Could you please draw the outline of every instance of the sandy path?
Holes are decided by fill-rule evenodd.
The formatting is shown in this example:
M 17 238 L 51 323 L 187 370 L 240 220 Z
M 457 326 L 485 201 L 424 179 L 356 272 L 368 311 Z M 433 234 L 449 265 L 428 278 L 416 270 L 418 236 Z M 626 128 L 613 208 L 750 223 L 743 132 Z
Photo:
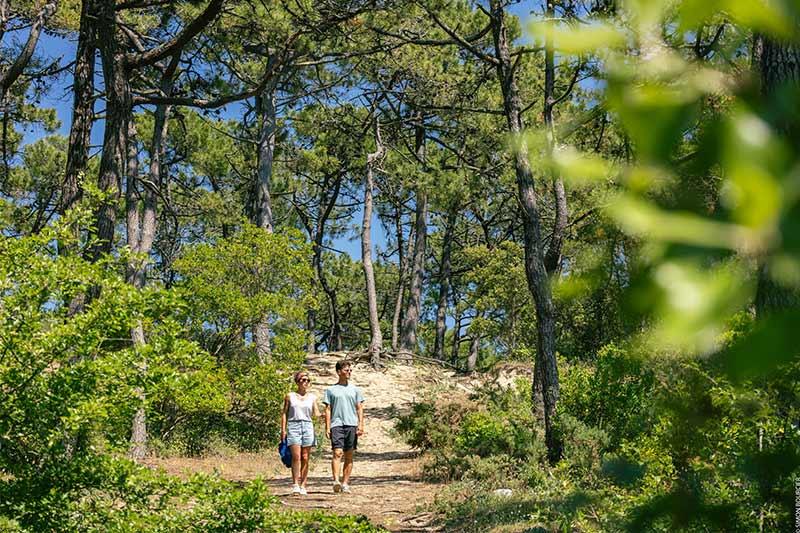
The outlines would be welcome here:
M 369 365 L 359 364 L 353 368 L 351 381 L 361 388 L 365 398 L 365 434 L 359 438 L 359 448 L 356 453 L 350 494 L 333 494 L 330 466 L 330 442 L 325 438 L 320 444 L 322 454 L 312 461 L 308 482 L 309 496 L 294 496 L 290 494 L 291 476 L 289 469 L 279 470 L 269 483 L 273 491 L 285 505 L 293 508 L 322 509 L 341 514 L 366 515 L 374 524 L 383 526 L 391 531 L 433 531 L 429 524 L 430 514 L 424 511 L 424 507 L 431 502 L 439 486 L 419 480 L 417 454 L 393 434 L 395 410 L 404 412 L 423 389 L 420 368 L 402 365 L 393 365 L 381 372 L 373 371 Z M 312 390 L 321 398 L 326 387 L 336 381 L 334 366 L 337 358 L 316 354 L 307 360 L 307 366 L 312 378 Z
M 185 476 L 193 472 L 219 473 L 223 478 L 234 481 L 248 481 L 259 477 L 267 480 L 271 490 L 287 507 L 324 510 L 339 514 L 366 515 L 373 524 L 398 532 L 437 531 L 430 523 L 432 514 L 425 510 L 441 486 L 420 480 L 418 455 L 393 432 L 395 411 L 405 412 L 412 402 L 432 387 L 445 389 L 454 385 L 453 375 L 437 367 L 393 365 L 382 371 L 376 371 L 366 364 L 358 364 L 353 367 L 352 382 L 361 388 L 365 397 L 365 434 L 359 438 L 359 449 L 356 453 L 350 494 L 333 494 L 330 467 L 330 442 L 325 438 L 312 458 L 308 484 L 309 494 L 305 496 L 291 496 L 291 471 L 280 463 L 277 453 L 273 450 L 256 453 L 233 453 L 229 455 L 194 458 L 151 458 L 146 462 L 152 466 L 163 468 L 171 474 Z M 321 399 L 326 387 L 336 382 L 335 363 L 339 358 L 327 355 L 310 355 L 306 365 L 312 379 L 311 389 Z

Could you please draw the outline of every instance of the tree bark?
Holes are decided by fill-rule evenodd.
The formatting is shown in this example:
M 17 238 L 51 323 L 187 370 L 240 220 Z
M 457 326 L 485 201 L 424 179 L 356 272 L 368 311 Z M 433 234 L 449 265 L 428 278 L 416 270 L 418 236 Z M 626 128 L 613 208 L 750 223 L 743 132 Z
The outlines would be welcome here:
M 772 98 L 783 85 L 799 86 L 800 82 L 800 46 L 794 43 L 783 42 L 758 34 L 755 38 L 753 61 L 759 75 L 762 95 L 766 99 Z M 756 317 L 761 318 L 783 310 L 800 308 L 800 292 L 795 288 L 785 286 L 774 279 L 769 270 L 765 257 L 759 263 L 755 303 Z M 799 126 L 786 123 L 778 126 L 783 133 L 790 134 L 792 129 Z
M 455 207 L 452 207 L 448 212 L 445 224 L 445 229 L 442 248 L 442 255 L 440 264 L 439 285 L 439 296 L 437 306 L 435 343 L 434 344 L 433 356 L 444 361 L 444 346 L 446 331 L 446 313 L 449 294 L 451 267 L 451 242 L 457 214 Z
M 365 277 L 371 338 L 369 348 L 371 362 L 373 366 L 378 366 L 380 362 L 380 357 L 383 346 L 383 341 L 378 312 L 377 297 L 375 279 L 372 261 L 371 230 L 371 223 L 373 207 L 374 169 L 385 154 L 385 149 L 381 139 L 379 121 L 375 120 L 375 131 L 376 151 L 368 154 L 366 160 L 366 176 L 364 192 L 364 202 L 361 241 L 362 263 Z
M 549 246 L 545 255 L 545 264 L 548 274 L 552 275 L 560 272 L 563 243 L 568 223 L 567 203 L 565 189 L 562 177 L 556 174 L 551 176 L 554 198 L 555 212 L 555 221 Z M 548 33 L 545 39 L 545 87 L 543 117 L 545 125 L 546 146 L 546 156 L 548 160 L 552 157 L 556 144 L 553 121 L 553 110 L 556 103 L 555 92 L 555 77 L 554 54 L 552 38 Z M 554 16 L 554 4 L 553 0 L 547 0 L 546 20 L 552 20 Z
M 408 265 L 407 259 L 413 252 L 413 229 L 409 235 L 407 243 L 408 249 L 405 254 L 404 251 L 401 204 L 399 202 L 396 208 L 396 216 L 395 220 L 397 241 L 398 245 L 398 280 L 392 324 L 392 338 L 391 343 L 392 351 L 397 351 L 399 346 L 399 331 L 403 316 L 403 306 L 407 275 Z
M 332 189 L 329 193 L 330 184 L 327 176 L 320 193 L 320 209 L 315 228 L 313 238 L 314 246 L 313 265 L 321 286 L 329 300 L 329 314 L 331 322 L 330 327 L 329 346 L 338 351 L 343 350 L 343 339 L 337 294 L 327 281 L 322 261 L 322 252 L 326 223 L 338 199 L 344 177 L 343 173 L 338 173 L 334 178 Z
M 400 342 L 400 347 L 404 350 L 410 352 L 416 352 L 418 348 L 417 335 L 417 327 L 420 319 L 422 292 L 425 264 L 427 228 L 428 198 L 423 186 L 418 186 L 416 192 L 415 227 L 414 249 L 411 264 L 411 273 L 408 300 L 405 312 Z M 417 157 L 424 169 L 426 159 L 425 150 L 425 129 L 423 125 L 416 125 L 416 147 Z
M 451 351 L 451 364 L 457 367 L 460 348 L 461 338 L 462 317 L 461 312 L 455 304 L 455 316 L 454 318 L 455 322 L 453 331 L 453 335 Z
M 105 36 L 98 40 L 104 78 L 106 97 L 106 113 L 103 146 L 98 181 L 99 189 L 108 195 L 96 211 L 96 223 L 95 236 L 97 240 L 91 250 L 91 258 L 96 261 L 102 254 L 110 252 L 113 243 L 116 218 L 116 208 L 120 197 L 122 181 L 125 171 L 128 125 L 131 119 L 132 103 L 129 81 L 129 72 L 126 65 L 124 52 L 119 40 L 115 17 L 115 0 L 98 0 L 97 34 Z
M 553 463 L 561 457 L 561 446 L 554 432 L 554 420 L 559 394 L 559 386 L 556 356 L 555 314 L 541 237 L 541 223 L 533 177 L 528 158 L 527 148 L 523 143 L 513 154 L 519 201 L 522 209 L 524 237 L 526 276 L 529 288 L 535 303 L 537 318 L 537 351 L 535 367 L 541 367 L 542 386 L 545 411 L 545 431 L 549 458 Z M 509 130 L 514 135 L 520 134 L 524 128 L 521 112 L 521 105 L 509 48 L 503 3 L 498 0 L 490 0 L 492 31 L 497 62 L 495 66 L 503 94 L 504 110 Z
M 93 0 L 82 0 L 79 32 L 73 78 L 73 105 L 64 182 L 59 211 L 62 216 L 82 198 L 82 185 L 81 180 L 85 175 L 88 164 L 91 130 L 94 118 L 94 78 L 95 72 L 96 38 L 93 20 Z
M 134 121 L 129 122 L 128 141 L 128 161 L 126 181 L 126 211 L 128 244 L 134 255 L 128 265 L 128 282 L 138 289 L 142 289 L 146 283 L 146 267 L 155 237 L 157 226 L 157 198 L 163 184 L 164 140 L 167 134 L 170 105 L 157 105 L 154 115 L 154 123 L 150 151 L 149 182 L 139 188 L 138 154 Z M 134 390 L 139 403 L 132 424 L 130 455 L 133 459 L 141 459 L 146 455 L 148 438 L 146 410 L 146 395 L 144 389 L 140 387 Z M 174 76 L 179 60 L 179 54 L 175 54 L 165 70 L 161 82 L 161 91 L 168 95 L 172 93 Z M 146 344 L 143 327 L 140 322 L 130 333 L 135 348 L 140 348 Z M 147 370 L 147 361 L 141 360 L 139 370 L 144 375 Z
M 254 217 L 255 224 L 269 233 L 273 233 L 273 222 L 270 190 L 273 170 L 275 145 L 277 126 L 276 93 L 277 88 L 275 80 L 267 85 L 266 89 L 256 100 L 260 126 L 258 145 L 258 160 Z M 260 319 L 254 328 L 254 341 L 257 358 L 262 365 L 271 361 L 271 351 L 270 328 L 268 317 L 264 316 Z M 268 61 L 268 68 L 272 61 L 271 57 Z

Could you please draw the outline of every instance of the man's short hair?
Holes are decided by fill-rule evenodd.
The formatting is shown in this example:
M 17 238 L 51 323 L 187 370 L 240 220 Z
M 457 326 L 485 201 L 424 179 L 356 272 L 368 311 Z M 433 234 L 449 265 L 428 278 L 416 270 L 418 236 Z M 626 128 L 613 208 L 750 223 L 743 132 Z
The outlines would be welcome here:
M 343 359 L 336 362 L 335 368 L 336 372 L 338 372 L 344 368 L 346 367 L 350 367 L 352 366 L 350 361 L 346 360 Z

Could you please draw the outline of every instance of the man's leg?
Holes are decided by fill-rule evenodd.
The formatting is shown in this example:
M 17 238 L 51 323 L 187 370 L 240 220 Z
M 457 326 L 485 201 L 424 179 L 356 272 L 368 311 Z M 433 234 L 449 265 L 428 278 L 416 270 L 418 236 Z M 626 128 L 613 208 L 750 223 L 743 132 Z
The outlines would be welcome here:
M 344 460 L 342 482 L 345 485 L 349 485 L 350 478 L 353 466 L 353 458 L 354 450 L 352 449 L 343 452 L 343 456 Z
M 333 451 L 331 464 L 334 483 L 339 482 L 340 474 L 340 467 L 342 458 L 344 453 L 341 448 L 335 448 Z

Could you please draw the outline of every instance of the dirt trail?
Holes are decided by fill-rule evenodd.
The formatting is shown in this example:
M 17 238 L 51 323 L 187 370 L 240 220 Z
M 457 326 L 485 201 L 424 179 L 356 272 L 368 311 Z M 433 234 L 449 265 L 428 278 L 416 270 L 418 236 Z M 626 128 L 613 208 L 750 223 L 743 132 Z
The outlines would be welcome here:
M 283 469 L 269 482 L 273 492 L 286 505 L 293 508 L 322 509 L 341 514 L 366 515 L 374 524 L 383 526 L 391 531 L 433 531 L 430 521 L 432 515 L 424 510 L 441 487 L 418 479 L 419 465 L 417 454 L 394 434 L 394 412 L 405 412 L 410 405 L 427 388 L 436 382 L 430 376 L 432 369 L 403 365 L 393 365 L 382 371 L 374 371 L 369 365 L 359 364 L 353 368 L 351 381 L 362 389 L 365 399 L 365 433 L 359 440 L 351 482 L 352 494 L 334 494 L 332 490 L 330 464 L 331 453 L 329 440 L 325 439 L 320 443 L 322 454 L 312 461 L 308 482 L 309 495 L 305 496 L 290 495 L 291 477 L 289 469 Z M 312 377 L 312 390 L 321 398 L 326 387 L 336 381 L 335 363 L 338 358 L 324 355 L 309 356 L 306 366 Z
M 353 367 L 352 382 L 362 389 L 365 399 L 365 433 L 359 440 L 351 482 L 352 494 L 333 494 L 330 467 L 330 442 L 325 438 L 312 458 L 308 482 L 309 495 L 305 496 L 291 496 L 291 472 L 280 463 L 277 452 L 270 450 L 255 454 L 236 453 L 199 458 L 152 458 L 148 463 L 165 469 L 172 474 L 183 475 L 193 472 L 217 472 L 227 480 L 246 481 L 259 477 L 267 479 L 272 493 L 290 508 L 323 510 L 339 514 L 366 515 L 372 523 L 395 532 L 437 531 L 431 523 L 433 515 L 425 510 L 442 486 L 420 480 L 420 465 L 417 454 L 394 433 L 394 413 L 407 411 L 412 403 L 433 389 L 442 393 L 450 389 L 468 390 L 477 383 L 436 366 L 394 364 L 381 371 L 375 371 L 368 364 L 359 363 Z M 334 366 L 339 357 L 321 354 L 309 356 L 305 364 L 312 378 L 311 390 L 321 399 L 326 388 L 337 381 Z

